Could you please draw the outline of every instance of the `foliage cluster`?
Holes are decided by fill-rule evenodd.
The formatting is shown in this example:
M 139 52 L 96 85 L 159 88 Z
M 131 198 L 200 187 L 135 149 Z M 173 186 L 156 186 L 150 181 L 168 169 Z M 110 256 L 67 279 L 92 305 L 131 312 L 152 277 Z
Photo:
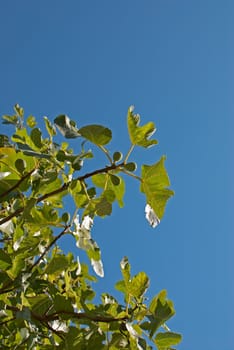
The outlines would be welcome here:
M 181 341 L 181 335 L 170 331 L 165 322 L 175 314 L 173 303 L 167 299 L 166 291 L 162 291 L 151 300 L 147 300 L 145 294 L 149 286 L 149 278 L 143 271 L 132 277 L 128 259 L 124 257 L 120 264 L 122 278 L 114 287 L 124 295 L 122 304 L 109 294 L 103 293 L 99 305 L 94 302 L 95 293 L 93 286 L 97 278 L 92 274 L 88 265 L 81 262 L 71 253 L 65 254 L 58 244 L 62 236 L 71 235 L 78 248 L 84 250 L 96 275 L 100 277 L 104 277 L 104 269 L 101 258 L 101 251 L 97 243 L 92 239 L 91 230 L 95 216 L 104 217 L 111 214 L 114 201 L 122 208 L 125 189 L 125 175 L 135 178 L 140 183 L 140 190 L 146 197 L 146 218 L 153 227 L 157 226 L 163 216 L 167 200 L 174 194 L 169 188 L 170 183 L 164 164 L 165 156 L 153 165 L 141 165 L 141 176 L 136 175 L 136 163 L 128 160 L 135 146 L 147 148 L 156 144 L 156 140 L 151 138 L 156 126 L 151 122 L 140 127 L 140 116 L 130 106 L 127 116 L 127 124 L 131 147 L 124 157 L 120 150 L 112 153 L 107 147 L 112 137 L 111 130 L 101 125 L 89 125 L 78 128 L 75 122 L 65 115 L 58 116 L 53 123 L 45 116 L 44 120 L 47 136 L 43 136 L 34 116 L 24 117 L 24 111 L 19 105 L 15 105 L 13 115 L 3 115 L 3 123 L 15 126 L 11 137 L 0 135 L 0 262 L 0 349 L 70 349 L 117 349 L 151 349 L 155 347 L 160 350 L 171 349 Z M 87 144 L 94 145 L 105 154 L 109 164 L 88 173 L 82 173 L 84 163 L 95 156 L 92 150 L 86 148 Z M 66 140 L 77 138 L 80 142 L 80 153 L 74 153 L 67 141 L 59 142 L 55 138 L 58 130 Z M 74 202 L 74 212 L 65 211 L 64 200 L 68 196 Z

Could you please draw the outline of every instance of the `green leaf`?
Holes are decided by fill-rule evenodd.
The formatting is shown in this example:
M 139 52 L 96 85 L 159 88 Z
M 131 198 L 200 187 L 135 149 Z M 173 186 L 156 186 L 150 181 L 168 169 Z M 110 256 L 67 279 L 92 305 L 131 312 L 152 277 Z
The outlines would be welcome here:
M 70 214 L 68 212 L 64 212 L 66 213 L 63 213 L 61 218 L 63 222 L 67 223 L 68 221 L 69 223 L 70 218 Z
M 52 204 L 51 203 L 51 197 L 50 199 L 50 203 L 47 202 L 41 207 L 35 206 L 31 209 L 31 212 L 28 216 L 26 212 L 25 215 L 25 219 L 28 226 L 37 230 L 41 228 L 39 227 L 44 227 L 50 225 L 56 226 L 57 224 L 61 222 L 61 220 L 58 214 L 58 211 L 54 209 L 54 205 Z
M 19 160 L 18 158 L 15 162 L 15 166 L 17 170 L 21 173 L 23 173 L 25 170 L 27 165 L 25 160 L 19 158 Z
M 121 152 L 117 151 L 115 153 L 114 151 L 113 158 L 114 162 L 117 162 L 121 160 L 123 156 L 123 154 Z
M 14 109 L 17 115 L 21 118 L 23 118 L 24 114 L 24 109 L 22 107 L 21 108 L 19 104 L 15 104 Z
M 57 274 L 61 272 L 66 269 L 69 265 L 68 259 L 63 255 L 56 255 L 58 256 L 54 256 L 47 266 L 45 273 L 50 274 Z
M 129 281 L 130 281 L 131 277 L 130 273 L 131 267 L 127 257 L 123 257 L 120 263 L 121 271 L 123 277 L 126 284 L 126 286 Z
M 116 199 L 120 207 L 123 207 L 124 203 L 123 201 L 123 197 L 125 192 L 125 183 L 122 178 L 122 177 L 111 174 L 97 174 L 93 176 L 92 175 L 92 180 L 95 186 L 103 188 L 113 191 L 115 194 Z
M 35 146 L 39 149 L 42 147 L 42 134 L 40 130 L 41 129 L 35 128 L 31 131 L 31 132 L 30 136 L 32 141 Z
M 134 172 L 137 168 L 137 164 L 134 162 L 130 162 L 126 164 L 124 164 L 124 168 L 129 171 L 132 172 Z
M 10 265 L 11 267 L 12 262 L 10 256 L 2 249 L 0 249 L 0 270 L 6 270 Z
M 69 312 L 73 312 L 74 311 L 72 305 L 71 300 L 64 297 L 64 296 L 57 294 L 54 299 L 54 307 L 57 312 L 65 311 Z M 70 317 L 69 315 L 68 317 Z
M 26 144 L 19 143 L 17 142 L 18 149 L 22 151 L 23 154 L 27 156 L 34 157 L 38 158 L 51 160 L 52 159 L 51 155 L 43 153 L 36 152 L 30 147 Z
M 13 116 L 3 115 L 2 117 L 4 121 L 3 120 L 3 124 L 10 124 L 17 125 L 18 123 L 18 117 L 14 115 Z
M 30 116 L 28 117 L 26 122 L 29 127 L 31 128 L 35 127 L 37 123 L 35 117 L 34 116 Z
M 66 115 L 60 115 L 54 119 L 54 122 L 61 133 L 65 138 L 76 138 L 80 136 L 80 135 L 74 121 L 70 120 L 70 118 Z
M 128 111 L 127 120 L 129 136 L 132 144 L 135 145 L 141 146 L 147 148 L 153 145 L 158 143 L 158 141 L 154 139 L 155 140 L 149 140 L 149 139 L 153 134 L 156 130 L 155 126 L 153 122 L 150 122 L 142 126 L 138 126 L 140 122 L 140 116 L 137 114 L 133 114 L 132 108 L 130 107 Z
M 114 186 L 119 186 L 120 184 L 120 177 L 112 174 L 109 174 L 110 178 L 111 181 Z
M 1 134 L 0 135 L 0 148 L 3 147 L 9 147 L 11 146 L 9 141 L 9 137 L 7 135 Z
M 103 217 L 109 215 L 111 215 L 112 211 L 112 205 L 108 199 L 104 196 L 105 197 L 101 197 L 98 201 L 96 205 L 96 212 L 98 216 Z
M 29 308 L 27 307 L 23 307 L 22 310 L 18 311 L 16 314 L 16 319 L 20 319 L 25 320 L 30 322 L 31 320 L 31 313 Z
M 111 130 L 103 126 L 99 125 L 89 125 L 84 127 L 83 127 L 80 129 L 79 130 L 80 135 L 96 145 L 101 146 L 105 145 L 108 143 L 109 143 L 112 138 L 112 134 Z
M 54 126 L 53 124 L 52 126 L 52 124 L 46 116 L 45 115 L 44 119 L 47 131 L 51 138 L 52 137 L 56 135 L 56 130 Z
M 88 197 L 86 193 L 79 180 L 73 180 L 70 187 L 69 186 L 69 190 L 75 203 L 78 208 L 83 208 L 88 202 Z
M 33 296 L 31 297 L 27 297 L 27 300 L 32 308 L 33 312 L 37 314 L 42 315 L 48 311 L 52 303 L 51 297 L 47 294 L 42 294 L 40 295 Z
M 144 329 L 148 330 L 150 334 L 151 339 L 152 338 L 157 329 L 165 323 L 168 319 L 172 317 L 175 313 L 174 307 L 172 301 L 171 301 L 166 298 L 167 294 L 166 290 L 162 290 L 156 297 L 154 297 L 150 304 L 149 309 L 151 313 L 151 315 L 147 315 L 147 319 L 148 318 L 150 322 L 146 322 L 142 324 L 141 323 L 141 328 Z
M 142 165 L 142 180 L 140 188 L 141 192 L 145 193 L 146 197 L 146 202 L 151 206 L 158 217 L 160 219 L 163 217 L 167 200 L 174 195 L 173 191 L 167 188 L 170 184 L 169 178 L 166 170 L 164 165 L 165 157 L 164 155 L 160 160 L 160 161 L 156 163 L 151 166 L 147 165 Z
M 7 272 L 10 278 L 16 278 L 21 271 L 25 268 L 26 261 L 25 260 L 25 255 L 27 254 L 20 254 L 16 255 L 13 261 L 11 269 L 7 270 Z
M 180 334 L 171 332 L 166 332 L 162 333 L 158 333 L 155 338 L 154 341 L 157 346 L 159 350 L 166 350 L 172 346 L 176 345 L 180 343 L 182 339 L 182 337 Z
M 143 272 L 141 272 L 134 276 L 128 284 L 128 290 L 129 294 L 130 294 L 136 298 L 139 298 L 143 296 L 149 286 L 149 279 L 147 275 Z
M 116 195 L 115 197 L 115 193 L 114 191 L 110 189 L 106 189 L 103 193 L 102 195 L 109 203 L 113 203 L 115 201 Z
M 115 288 L 115 289 L 123 293 L 124 294 L 126 294 L 126 285 L 124 281 L 122 280 L 117 282 L 116 281 Z

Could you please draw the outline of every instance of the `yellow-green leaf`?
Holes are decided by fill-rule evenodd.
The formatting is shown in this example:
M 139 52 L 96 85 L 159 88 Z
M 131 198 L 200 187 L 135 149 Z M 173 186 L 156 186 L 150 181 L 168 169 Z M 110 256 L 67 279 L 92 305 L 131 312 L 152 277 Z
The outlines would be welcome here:
M 165 332 L 163 333 L 161 332 L 157 334 L 154 340 L 154 341 L 157 346 L 159 350 L 166 350 L 170 348 L 172 346 L 174 346 L 180 343 L 182 339 L 182 337 L 180 334 L 172 332 Z
M 153 122 L 149 122 L 143 126 L 139 126 L 140 120 L 140 115 L 136 114 L 133 113 L 133 109 L 130 107 L 128 111 L 127 120 L 129 136 L 132 144 L 135 145 L 141 146 L 147 148 L 153 145 L 158 143 L 158 141 L 154 139 L 153 140 L 149 140 L 149 138 L 153 135 L 156 130 L 155 126 Z
M 160 161 L 150 166 L 148 165 L 142 165 L 142 180 L 140 188 L 141 192 L 145 193 L 146 197 L 146 202 L 151 206 L 158 217 L 160 219 L 163 217 L 167 200 L 174 195 L 173 191 L 167 188 L 170 184 L 169 178 L 166 170 L 164 165 L 165 157 L 163 156 Z

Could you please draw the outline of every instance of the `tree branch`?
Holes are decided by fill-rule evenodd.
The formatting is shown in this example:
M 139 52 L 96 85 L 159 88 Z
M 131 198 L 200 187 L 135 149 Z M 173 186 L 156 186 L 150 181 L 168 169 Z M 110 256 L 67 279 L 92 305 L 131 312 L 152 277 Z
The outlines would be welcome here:
M 30 172 L 21 177 L 17 183 L 9 189 L 4 192 L 0 195 L 0 199 L 4 198 L 7 195 L 15 189 L 26 179 L 35 171 L 35 168 L 33 168 Z
M 38 315 L 32 312 L 32 316 L 39 321 L 46 321 L 46 322 L 55 320 L 59 319 L 61 315 L 67 315 L 71 317 L 72 318 L 82 320 L 80 319 L 85 319 L 96 322 L 102 322 L 107 323 L 125 321 L 129 318 L 126 316 L 118 318 L 109 316 L 95 315 L 90 313 L 90 314 L 83 312 L 78 313 L 76 312 L 70 312 L 65 310 L 61 310 L 61 311 L 53 313 L 49 315 Z
M 123 163 L 117 165 L 117 164 L 114 163 L 109 166 L 107 166 L 103 168 L 101 168 L 89 173 L 87 173 L 84 175 L 76 178 L 75 180 L 80 181 L 84 181 L 84 180 L 93 176 L 97 174 L 106 173 L 107 173 L 112 170 L 123 167 L 125 163 L 121 162 Z M 42 201 L 59 193 L 63 192 L 68 189 L 69 186 L 71 182 L 65 182 L 61 187 L 42 196 L 38 197 L 37 201 L 36 202 L 37 204 Z M 10 220 L 14 217 L 16 217 L 22 213 L 24 209 L 24 208 L 25 207 L 17 209 L 14 213 L 12 213 L 8 216 L 0 220 L 0 225 L 4 224 Z

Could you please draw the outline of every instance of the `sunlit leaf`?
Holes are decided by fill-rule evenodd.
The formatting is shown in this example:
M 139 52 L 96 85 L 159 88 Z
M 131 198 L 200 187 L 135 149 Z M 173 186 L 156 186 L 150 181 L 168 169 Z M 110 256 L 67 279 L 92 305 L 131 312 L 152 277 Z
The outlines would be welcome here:
M 110 174 L 98 174 L 91 177 L 94 184 L 98 187 L 105 188 L 106 190 L 110 190 L 114 192 L 115 194 L 116 199 L 120 207 L 123 207 L 124 203 L 123 201 L 123 197 L 125 192 L 125 184 L 122 178 L 122 177 L 116 175 Z
M 34 116 L 30 116 L 28 117 L 26 122 L 29 127 L 32 128 L 36 126 L 37 122 L 36 123 L 36 118 Z
M 157 346 L 159 350 L 164 350 L 170 348 L 172 347 L 170 346 L 174 346 L 180 343 L 182 339 L 182 337 L 180 334 L 171 332 L 166 332 L 162 333 L 158 333 L 155 338 L 154 341 Z
M 12 173 L 8 171 L 5 172 L 0 172 L 0 180 L 1 180 L 6 177 L 7 177 Z
M 53 124 L 52 126 L 52 124 L 46 116 L 45 115 L 44 119 L 46 127 L 48 133 L 51 137 L 56 135 L 56 130 L 54 126 Z
M 140 121 L 140 117 L 138 114 L 134 114 L 132 108 L 129 108 L 128 113 L 127 120 L 129 136 L 132 144 L 135 145 L 141 146 L 147 148 L 153 145 L 158 143 L 157 140 L 153 139 L 154 140 L 149 140 L 149 138 L 153 135 L 156 130 L 155 126 L 153 122 L 149 122 L 143 126 L 139 126 Z
M 173 191 L 167 188 L 170 184 L 169 178 L 166 170 L 164 165 L 165 157 L 161 157 L 160 161 L 150 166 L 148 165 L 142 165 L 142 180 L 140 188 L 141 192 L 145 193 L 146 197 L 146 201 L 153 209 L 158 218 L 162 219 L 167 201 L 174 193 Z
M 134 276 L 128 284 L 128 292 L 133 296 L 136 298 L 138 298 L 142 297 L 145 293 L 149 286 L 149 279 L 147 275 L 143 272 L 141 272 Z
M 91 259 L 91 264 L 96 274 L 100 277 L 104 277 L 104 273 L 103 264 L 101 260 L 97 260 Z
M 14 115 L 15 116 L 4 115 L 2 116 L 3 120 L 3 124 L 11 124 L 16 125 L 18 122 L 18 117 Z

